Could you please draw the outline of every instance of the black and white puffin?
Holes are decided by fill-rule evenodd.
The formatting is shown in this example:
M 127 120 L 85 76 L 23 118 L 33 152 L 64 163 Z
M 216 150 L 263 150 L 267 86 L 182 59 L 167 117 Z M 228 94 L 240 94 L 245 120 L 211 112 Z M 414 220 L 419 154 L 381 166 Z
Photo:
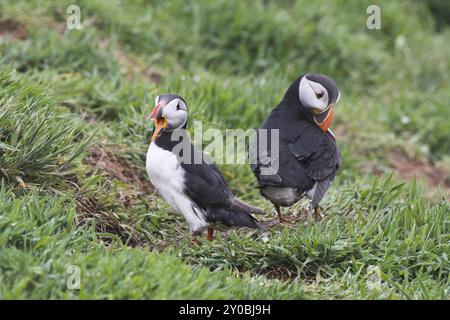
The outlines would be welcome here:
M 257 153 L 256 160 L 251 164 L 251 168 L 258 181 L 261 194 L 273 204 L 280 220 L 282 221 L 280 206 L 290 206 L 306 195 L 311 201 L 316 219 L 320 217 L 319 203 L 323 197 L 334 178 L 340 165 L 340 153 L 334 135 L 329 129 L 333 116 L 333 108 L 339 101 L 340 93 L 335 82 L 328 76 L 320 74 L 307 73 L 297 78 L 289 87 L 280 103 L 274 108 L 257 133 L 265 134 L 268 141 L 266 150 L 262 150 L 261 135 L 252 142 Z M 278 129 L 279 140 L 271 143 L 278 143 L 278 155 L 271 155 L 270 129 Z M 274 168 L 273 172 L 267 170 L 264 174 L 262 170 L 270 167 Z M 273 161 L 277 161 L 277 167 L 273 166 Z
M 180 213 L 185 217 L 195 241 L 197 235 L 207 228 L 207 239 L 212 241 L 215 224 L 222 224 L 228 227 L 242 227 L 259 228 L 257 221 L 251 214 L 263 213 L 261 210 L 243 202 L 233 195 L 222 173 L 206 155 L 192 145 L 186 131 L 187 121 L 187 107 L 186 102 L 181 96 L 174 94 L 163 94 L 156 98 L 154 107 L 149 119 L 155 119 L 155 126 L 146 159 L 146 168 L 150 181 L 158 192 L 174 210 Z

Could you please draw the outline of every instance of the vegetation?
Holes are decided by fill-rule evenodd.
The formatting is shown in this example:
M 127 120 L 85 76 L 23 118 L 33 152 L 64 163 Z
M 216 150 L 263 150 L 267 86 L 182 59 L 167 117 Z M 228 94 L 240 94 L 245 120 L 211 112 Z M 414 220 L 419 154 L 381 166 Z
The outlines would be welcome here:
M 450 299 L 450 179 L 450 107 L 450 49 L 449 8 L 445 1 L 380 1 L 382 30 L 366 30 L 368 0 L 352 4 L 347 1 L 203 1 L 80 1 L 82 29 L 67 30 L 65 2 L 1 0 L 0 11 L 0 298 L 61 299 L 165 298 L 186 299 L 340 299 Z M 214 242 L 203 241 L 199 247 L 190 245 L 186 223 L 153 190 L 145 174 L 145 156 L 152 124 L 147 120 L 156 94 L 175 91 L 187 99 L 191 121 L 202 120 L 204 128 L 256 128 L 280 99 L 291 81 L 304 71 L 322 72 L 336 79 L 342 94 L 332 127 L 343 156 L 343 165 L 322 204 L 326 217 L 318 223 L 308 216 L 309 205 L 306 200 L 289 209 L 292 222 L 277 226 L 272 207 L 259 194 L 248 165 L 220 165 L 231 187 L 242 198 L 265 209 L 268 215 L 259 217 L 270 229 L 262 234 L 243 229 L 219 233 Z M 81 288 L 76 290 L 67 287 L 70 265 L 81 269 Z

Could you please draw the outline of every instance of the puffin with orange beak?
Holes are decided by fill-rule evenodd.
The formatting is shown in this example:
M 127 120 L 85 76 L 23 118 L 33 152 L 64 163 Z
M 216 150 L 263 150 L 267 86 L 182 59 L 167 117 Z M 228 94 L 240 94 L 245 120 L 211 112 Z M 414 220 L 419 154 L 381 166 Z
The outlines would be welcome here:
M 340 153 L 334 136 L 329 128 L 333 118 L 333 108 L 339 101 L 340 93 L 335 82 L 327 76 L 321 74 L 307 73 L 296 79 L 287 90 L 282 100 L 272 111 L 259 130 L 257 136 L 253 141 L 251 146 L 256 153 L 251 168 L 258 181 L 261 194 L 273 204 L 281 223 L 283 220 L 280 207 L 284 206 L 289 207 L 305 196 L 310 199 L 316 220 L 320 217 L 319 204 L 335 177 L 340 164 Z M 273 129 L 278 130 L 278 140 L 271 141 L 271 133 Z M 271 154 L 272 150 L 277 150 L 278 154 Z M 273 148 L 273 144 L 277 144 L 277 148 Z
M 252 214 L 261 214 L 263 211 L 240 200 L 232 193 L 222 173 L 206 155 L 191 144 L 186 128 L 187 124 L 187 103 L 181 96 L 174 94 L 164 94 L 157 97 L 155 101 L 156 105 L 151 113 L 150 118 L 155 120 L 155 127 L 147 154 L 146 167 L 149 178 L 155 188 L 158 192 L 174 210 L 180 213 L 185 217 L 195 241 L 197 235 L 207 228 L 206 238 L 212 241 L 215 225 L 223 225 L 229 227 L 238 227 L 261 228 Z

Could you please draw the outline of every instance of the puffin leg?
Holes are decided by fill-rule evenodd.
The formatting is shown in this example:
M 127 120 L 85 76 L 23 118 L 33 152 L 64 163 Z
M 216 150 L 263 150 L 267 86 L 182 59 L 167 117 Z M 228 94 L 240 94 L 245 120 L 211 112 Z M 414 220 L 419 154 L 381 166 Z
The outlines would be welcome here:
M 207 227 L 207 231 L 206 238 L 208 241 L 212 241 L 214 237 L 213 234 L 214 236 L 214 228 L 210 227 Z
M 287 221 L 286 220 L 282 218 L 281 213 L 281 209 L 279 205 L 278 204 L 274 204 L 275 209 L 277 213 L 279 220 L 280 223 Z
M 316 221 L 320 220 L 321 216 L 321 212 L 319 207 L 318 205 L 315 209 L 314 207 L 314 213 L 315 219 Z

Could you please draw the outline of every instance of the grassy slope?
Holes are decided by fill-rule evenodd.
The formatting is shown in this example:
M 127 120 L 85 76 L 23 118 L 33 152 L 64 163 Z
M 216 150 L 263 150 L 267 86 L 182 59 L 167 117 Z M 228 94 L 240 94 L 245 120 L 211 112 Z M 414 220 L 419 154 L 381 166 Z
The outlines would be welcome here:
M 448 195 L 436 190 L 426 196 L 421 182 L 404 184 L 396 177 L 387 177 L 393 171 L 389 156 L 393 151 L 449 165 L 449 80 L 450 33 L 444 28 L 440 34 L 433 31 L 433 21 L 424 5 L 382 2 L 383 30 L 365 31 L 365 4 L 352 5 L 337 0 L 330 3 L 286 2 L 276 5 L 219 1 L 189 5 L 182 1 L 156 1 L 149 7 L 141 1 L 80 1 L 84 24 L 82 31 L 64 30 L 65 6 L 48 1 L 0 1 L 0 21 L 21 22 L 0 37 L 0 175 L 3 181 L 0 190 L 0 297 L 9 298 L 436 298 L 449 298 L 450 245 Z M 146 120 L 154 96 L 160 92 L 178 92 L 188 100 L 192 119 L 202 119 L 204 127 L 255 128 L 278 100 L 291 80 L 307 69 L 329 74 L 337 80 L 343 93 L 334 124 L 343 156 L 343 168 L 323 203 L 328 216 L 319 223 L 306 220 L 290 226 L 273 227 L 269 234 L 258 236 L 245 230 L 234 231 L 198 248 L 189 247 L 185 223 L 160 199 L 113 172 L 105 172 L 91 165 L 98 160 L 92 150 L 100 150 L 110 162 L 131 168 L 145 182 L 144 157 L 151 125 Z M 232 186 L 241 197 L 272 212 L 270 207 L 258 194 L 248 166 L 221 166 Z M 79 265 L 82 274 L 81 291 L 66 290 L 67 265 Z M 306 201 L 290 210 L 295 215 L 309 209 Z M 15 38 L 22 27 L 27 31 L 25 39 Z

